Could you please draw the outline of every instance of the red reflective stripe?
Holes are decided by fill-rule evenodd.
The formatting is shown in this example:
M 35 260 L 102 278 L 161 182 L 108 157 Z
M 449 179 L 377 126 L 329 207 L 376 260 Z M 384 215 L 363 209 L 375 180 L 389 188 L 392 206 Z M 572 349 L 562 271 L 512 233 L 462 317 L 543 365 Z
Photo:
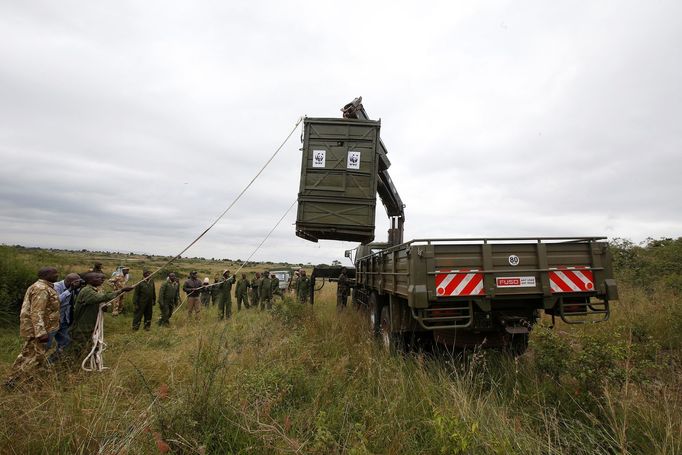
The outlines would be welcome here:
M 467 275 L 467 273 L 457 273 L 447 286 L 443 295 L 448 296 L 452 295 L 452 294 L 458 285 L 464 280 Z
M 573 290 L 557 276 L 555 272 L 550 272 L 549 274 L 550 280 L 554 283 L 560 288 L 562 292 L 573 292 Z
M 443 273 L 441 274 L 437 274 L 436 277 L 436 288 L 438 288 L 442 282 L 446 279 L 449 274 L 450 273 Z
M 586 284 L 577 276 L 575 274 L 572 270 L 564 270 L 564 275 L 569 279 L 581 290 L 586 290 Z
M 482 281 L 482 274 L 474 274 L 473 278 L 470 281 L 462 290 L 459 295 L 471 295 L 476 286 Z
M 591 282 L 593 283 L 594 281 L 593 272 L 586 266 L 575 267 L 576 272 L 580 272 L 587 279 Z

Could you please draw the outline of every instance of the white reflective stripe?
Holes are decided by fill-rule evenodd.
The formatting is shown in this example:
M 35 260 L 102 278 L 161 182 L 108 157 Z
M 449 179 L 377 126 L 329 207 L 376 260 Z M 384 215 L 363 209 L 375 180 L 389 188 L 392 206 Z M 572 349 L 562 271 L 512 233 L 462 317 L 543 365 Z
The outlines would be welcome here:
M 469 283 L 473 278 L 475 274 L 468 273 L 465 278 L 461 281 L 450 295 L 459 295 L 462 291 Z
M 565 284 L 571 288 L 571 290 L 576 291 L 581 291 L 581 289 L 566 276 L 562 271 L 556 270 L 558 271 L 555 271 L 556 276 Z
M 445 291 L 446 288 L 450 282 L 454 279 L 455 275 L 455 274 L 450 273 L 452 274 L 448 274 L 446 278 L 442 281 L 438 287 L 443 289 Z
M 483 289 L 483 280 L 481 280 L 471 292 L 471 295 L 479 295 Z
M 551 290 L 555 292 L 563 292 L 561 288 L 553 281 L 550 278 L 550 282 Z
M 592 284 L 592 280 L 587 277 L 583 272 L 579 270 L 575 270 L 574 272 L 573 270 L 574 275 L 578 277 L 584 284 L 587 289 L 587 284 Z

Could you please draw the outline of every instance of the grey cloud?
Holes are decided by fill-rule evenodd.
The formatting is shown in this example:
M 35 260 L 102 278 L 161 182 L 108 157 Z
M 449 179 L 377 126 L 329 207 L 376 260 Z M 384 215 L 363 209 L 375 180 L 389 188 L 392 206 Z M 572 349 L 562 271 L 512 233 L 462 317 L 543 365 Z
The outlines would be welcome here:
M 0 6 L 0 182 L 0 242 L 174 254 L 206 227 L 234 199 L 282 141 L 300 115 L 338 116 L 340 105 L 361 94 L 371 116 L 382 119 L 382 136 L 389 149 L 392 176 L 407 206 L 407 237 L 541 235 L 677 236 L 682 229 L 681 187 L 682 105 L 679 16 L 682 8 L 678 2 L 602 2 L 578 7 L 572 2 L 532 2 L 522 7 L 505 0 L 484 5 L 435 2 L 428 5 L 352 2 L 342 4 L 211 2 L 199 5 L 182 2 L 124 2 L 108 5 L 69 2 L 7 3 Z M 248 192 L 189 255 L 246 258 L 297 196 L 300 160 L 298 131 Z M 354 245 L 344 242 L 309 243 L 294 236 L 295 208 L 256 255 L 255 259 L 329 262 Z M 377 208 L 377 239 L 385 238 L 386 222 L 381 204 Z

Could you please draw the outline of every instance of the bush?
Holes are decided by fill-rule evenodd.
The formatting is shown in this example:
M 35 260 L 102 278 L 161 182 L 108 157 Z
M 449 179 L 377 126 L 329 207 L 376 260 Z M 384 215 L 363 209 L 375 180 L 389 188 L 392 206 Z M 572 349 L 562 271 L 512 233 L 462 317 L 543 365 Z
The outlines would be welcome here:
M 553 329 L 543 326 L 539 326 L 534 329 L 530 344 L 534 354 L 534 361 L 536 369 L 541 373 L 546 374 L 556 380 L 567 371 L 570 360 L 571 348 L 565 338 L 561 337 Z
M 15 248 L 6 246 L 0 246 L 0 326 L 4 326 L 13 325 L 18 323 L 18 316 L 26 289 L 37 279 L 35 270 L 20 258 Z

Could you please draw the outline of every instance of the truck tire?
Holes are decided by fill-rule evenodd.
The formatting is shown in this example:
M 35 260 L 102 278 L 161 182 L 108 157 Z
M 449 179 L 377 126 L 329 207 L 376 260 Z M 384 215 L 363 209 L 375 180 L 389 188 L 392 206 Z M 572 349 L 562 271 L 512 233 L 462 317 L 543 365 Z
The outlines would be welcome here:
M 390 305 L 384 305 L 381 310 L 380 327 L 380 335 L 383 346 L 385 347 L 387 351 L 393 354 L 404 352 L 406 348 L 404 341 L 403 334 L 399 332 L 394 332 L 391 326 Z
M 381 326 L 381 315 L 382 307 L 379 302 L 379 300 L 375 292 L 372 292 L 368 299 L 368 312 L 369 318 L 370 330 L 373 336 L 378 338 L 380 336 Z
M 511 338 L 508 343 L 508 349 L 511 354 L 516 357 L 523 355 L 526 351 L 528 347 L 529 337 L 529 333 L 523 334 L 514 334 Z

